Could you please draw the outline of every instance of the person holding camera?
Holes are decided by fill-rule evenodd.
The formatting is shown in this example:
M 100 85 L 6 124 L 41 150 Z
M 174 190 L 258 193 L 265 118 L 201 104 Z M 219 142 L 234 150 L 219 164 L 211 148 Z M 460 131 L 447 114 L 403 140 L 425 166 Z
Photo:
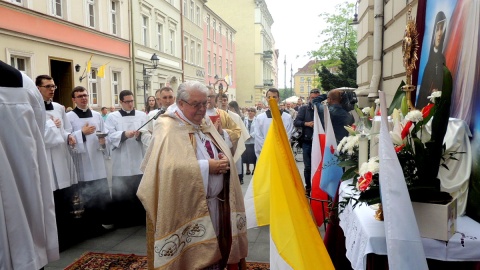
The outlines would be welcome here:
M 314 109 L 312 101 L 321 95 L 319 89 L 312 89 L 310 92 L 309 103 L 299 108 L 298 113 L 294 121 L 294 127 L 301 128 L 302 134 L 300 140 L 302 144 L 303 155 L 304 169 L 305 188 L 307 196 L 310 195 L 311 187 L 311 160 L 312 144 L 312 140 L 314 121 Z
M 348 131 L 343 127 L 352 125 L 354 122 L 354 118 L 349 112 L 349 110 L 353 109 L 352 101 L 348 100 L 348 98 L 345 92 L 337 89 L 329 91 L 327 95 L 327 102 L 331 120 L 337 143 L 338 143 L 346 136 L 348 136 Z M 320 103 L 324 100 L 320 98 L 316 98 L 312 103 L 317 107 L 319 115 L 322 125 L 324 125 L 324 106 Z M 355 100 L 353 102 L 356 102 L 356 98 Z

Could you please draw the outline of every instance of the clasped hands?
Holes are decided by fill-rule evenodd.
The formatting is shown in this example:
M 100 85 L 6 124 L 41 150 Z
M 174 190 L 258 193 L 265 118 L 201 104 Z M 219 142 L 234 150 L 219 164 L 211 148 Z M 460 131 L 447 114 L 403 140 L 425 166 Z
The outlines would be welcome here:
M 209 169 L 210 173 L 215 174 L 223 174 L 227 172 L 230 169 L 229 164 L 230 166 L 228 158 L 222 153 L 220 153 L 218 154 L 219 158 L 218 160 L 213 159 L 209 159 Z

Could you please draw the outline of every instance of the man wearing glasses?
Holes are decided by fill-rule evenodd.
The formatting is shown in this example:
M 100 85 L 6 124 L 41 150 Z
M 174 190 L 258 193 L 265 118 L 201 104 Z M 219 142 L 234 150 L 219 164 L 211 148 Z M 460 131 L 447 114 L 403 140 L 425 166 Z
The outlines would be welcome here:
M 52 77 L 48 75 L 38 75 L 35 81 L 37 87 L 43 99 L 44 107 L 43 107 L 46 112 L 46 120 L 44 137 L 48 163 L 52 173 L 51 183 L 54 196 L 56 219 L 59 238 L 60 251 L 64 250 L 75 242 L 71 230 L 74 220 L 71 214 L 72 208 L 72 201 L 76 191 L 78 182 L 75 167 L 73 161 L 68 149 L 69 145 L 73 147 L 76 143 L 75 137 L 71 134 L 72 127 L 66 115 L 64 106 L 52 101 L 55 91 L 57 88 Z
M 72 133 L 75 137 L 77 143 L 75 147 L 76 156 L 78 160 L 80 174 L 79 177 L 79 186 L 81 190 L 81 198 L 84 204 L 84 217 L 87 223 L 88 236 L 97 235 L 106 231 L 106 229 L 111 229 L 111 219 L 109 210 L 111 202 L 111 197 L 107 179 L 107 175 L 104 157 L 108 153 L 105 147 L 105 137 L 95 135 L 108 133 L 101 114 L 89 108 L 89 96 L 87 90 L 82 86 L 78 86 L 73 89 L 71 94 L 72 100 L 76 106 L 71 112 L 67 113 L 67 117 L 72 127 Z
M 208 101 L 208 89 L 201 82 L 187 81 L 179 86 L 177 93 L 176 106 L 170 106 L 165 114 L 159 117 L 144 163 L 144 174 L 137 193 L 147 213 L 147 255 L 149 268 L 190 269 L 224 269 L 229 265 L 228 269 L 237 269 L 240 262 L 244 267 L 248 249 L 246 234 L 245 212 L 242 192 L 238 180 L 236 168 L 229 148 L 213 124 L 205 119 Z M 172 249 L 169 244 L 182 243 L 182 249 Z M 168 256 L 158 256 L 158 254 L 168 254 Z
M 142 175 L 140 168 L 144 155 L 144 149 L 141 140 L 142 133 L 138 129 L 146 122 L 147 118 L 145 113 L 138 110 L 134 110 L 134 94 L 129 90 L 123 90 L 119 94 L 121 109 L 115 112 L 110 114 L 105 123 L 108 133 L 108 143 L 112 147 L 111 154 L 113 164 L 112 171 L 112 203 L 115 221 L 114 223 L 120 227 L 126 227 L 145 224 L 145 212 L 136 194 Z M 145 135 L 151 136 L 147 130 Z

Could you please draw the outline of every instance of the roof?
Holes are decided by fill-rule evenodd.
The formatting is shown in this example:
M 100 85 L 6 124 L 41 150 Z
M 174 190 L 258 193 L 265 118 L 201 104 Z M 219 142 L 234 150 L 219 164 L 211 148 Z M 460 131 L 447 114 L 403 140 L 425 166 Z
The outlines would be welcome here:
M 297 69 L 299 70 L 293 75 L 309 74 L 316 74 L 315 64 L 316 66 L 320 61 L 313 59 L 314 60 L 310 60 L 306 65 L 301 68 Z

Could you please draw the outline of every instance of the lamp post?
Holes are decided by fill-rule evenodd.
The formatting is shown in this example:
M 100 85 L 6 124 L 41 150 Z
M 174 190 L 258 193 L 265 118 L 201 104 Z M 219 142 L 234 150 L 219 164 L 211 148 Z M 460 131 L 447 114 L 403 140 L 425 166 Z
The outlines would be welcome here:
M 152 63 L 153 66 L 151 67 L 146 67 L 145 64 L 142 64 L 143 68 L 142 75 L 143 73 L 143 79 L 144 85 L 143 83 L 144 93 L 144 106 L 147 106 L 147 80 L 148 80 L 150 76 L 147 74 L 147 70 L 150 69 L 156 69 L 158 65 L 159 59 L 155 52 L 151 57 L 150 59 Z

